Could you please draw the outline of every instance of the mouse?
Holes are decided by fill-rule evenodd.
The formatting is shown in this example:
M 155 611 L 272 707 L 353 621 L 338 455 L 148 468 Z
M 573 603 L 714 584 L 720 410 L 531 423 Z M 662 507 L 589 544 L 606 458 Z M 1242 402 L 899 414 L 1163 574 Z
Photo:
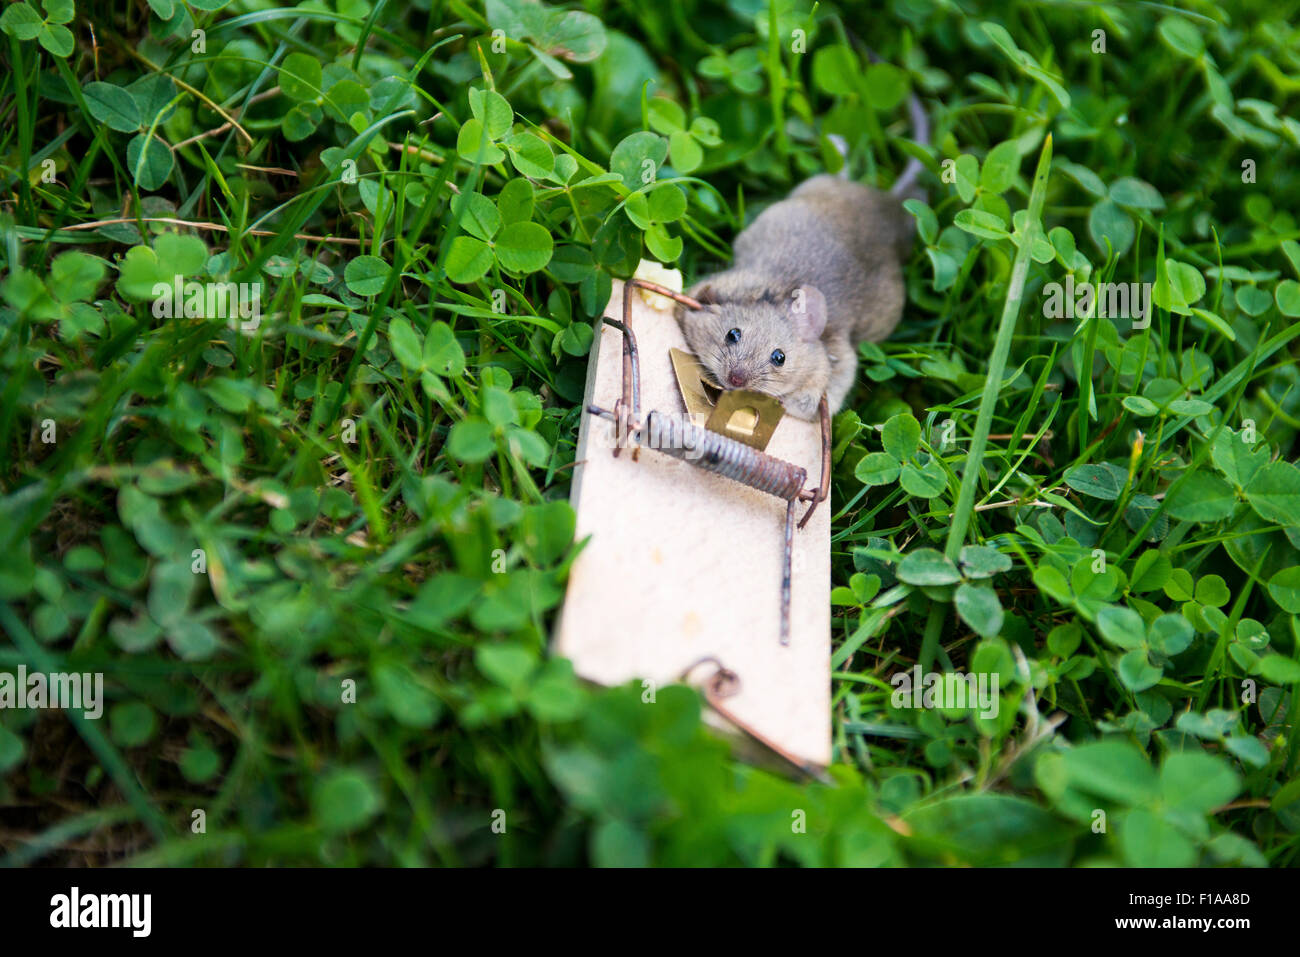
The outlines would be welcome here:
M 840 175 L 821 174 L 804 181 L 784 199 L 767 207 L 734 239 L 732 267 L 699 280 L 685 292 L 702 306 L 698 310 L 678 304 L 674 313 L 688 345 L 718 388 L 752 390 L 778 397 L 788 414 L 807 420 L 816 418 L 824 394 L 832 416 L 841 409 L 856 379 L 858 342 L 887 339 L 899 322 L 906 302 L 901 263 L 910 255 L 916 225 L 901 203 L 914 192 L 922 164 L 913 157 L 888 193 L 847 179 L 847 165 Z M 923 143 L 928 139 L 928 122 L 914 94 L 910 103 L 914 136 Z

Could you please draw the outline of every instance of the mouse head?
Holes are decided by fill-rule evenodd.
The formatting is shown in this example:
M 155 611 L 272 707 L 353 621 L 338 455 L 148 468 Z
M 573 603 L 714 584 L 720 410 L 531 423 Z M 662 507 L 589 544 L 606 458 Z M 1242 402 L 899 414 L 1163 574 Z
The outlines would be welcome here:
M 827 323 L 826 300 L 820 291 L 808 286 L 733 300 L 707 283 L 690 293 L 704 308 L 695 310 L 679 307 L 678 316 L 687 344 L 717 385 L 725 389 L 749 389 L 783 398 L 793 393 L 825 385 L 830 369 L 825 349 L 820 340 Z

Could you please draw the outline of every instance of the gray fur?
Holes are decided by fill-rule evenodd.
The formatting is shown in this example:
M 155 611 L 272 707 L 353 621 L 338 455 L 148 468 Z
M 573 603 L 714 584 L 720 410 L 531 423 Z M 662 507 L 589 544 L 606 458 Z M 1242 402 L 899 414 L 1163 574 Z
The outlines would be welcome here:
M 826 394 L 832 415 L 840 409 L 855 381 L 858 342 L 884 340 L 900 320 L 905 296 L 900 260 L 910 253 L 914 223 L 895 196 L 823 173 L 804 182 L 785 199 L 767 208 L 735 239 L 733 267 L 699 281 L 687 293 L 705 303 L 704 310 L 676 309 L 687 343 L 720 386 L 750 388 L 779 397 L 790 414 L 806 419 L 815 419 L 821 395 Z M 776 367 L 769 359 L 774 348 L 785 352 L 785 364 Z M 740 342 L 726 343 L 727 331 L 740 329 Z

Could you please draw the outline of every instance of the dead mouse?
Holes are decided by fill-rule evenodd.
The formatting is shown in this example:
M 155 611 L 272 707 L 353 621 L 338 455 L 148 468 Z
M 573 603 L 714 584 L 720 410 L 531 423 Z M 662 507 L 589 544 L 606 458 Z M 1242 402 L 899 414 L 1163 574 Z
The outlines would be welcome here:
M 824 393 L 832 415 L 840 409 L 855 380 L 858 342 L 884 340 L 899 322 L 905 300 L 901 262 L 910 252 L 915 224 L 900 203 L 911 193 L 922 165 L 913 157 L 888 194 L 829 174 L 816 175 L 793 190 L 789 197 L 769 207 L 735 238 L 733 267 L 702 279 L 686 292 L 705 307 L 695 311 L 679 305 L 675 311 L 688 345 L 718 385 L 725 389 L 750 389 L 779 397 L 790 415 L 813 420 Z M 928 140 L 928 123 L 915 96 L 911 104 L 913 132 L 918 142 Z

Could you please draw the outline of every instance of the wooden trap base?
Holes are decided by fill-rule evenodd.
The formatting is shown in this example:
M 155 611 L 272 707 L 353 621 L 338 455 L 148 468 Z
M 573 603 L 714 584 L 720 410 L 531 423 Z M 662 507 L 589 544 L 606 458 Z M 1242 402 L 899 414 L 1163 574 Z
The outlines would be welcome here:
M 647 448 L 614 456 L 615 426 L 611 421 L 583 414 L 571 500 L 576 512 L 576 538 L 592 537 L 570 571 L 565 604 L 556 629 L 554 651 L 572 660 L 578 675 L 608 686 L 645 678 L 660 686 L 680 680 L 684 671 L 709 655 L 719 660 L 739 677 L 739 690 L 720 702 L 741 722 L 802 762 L 825 766 L 831 759 L 829 499 L 821 504 L 806 527 L 794 532 L 790 643 L 780 644 L 780 602 L 786 502 Z M 632 322 L 640 352 L 641 411 L 684 412 L 668 351 L 687 347 L 665 299 L 655 298 L 665 309 L 652 309 L 633 291 Z M 621 389 L 622 334 L 602 322 L 591 352 L 584 403 L 612 409 Z M 821 478 L 821 445 L 819 424 L 786 417 L 778 425 L 766 452 L 805 468 L 812 486 Z M 623 286 L 617 282 L 605 315 L 621 318 Z M 697 683 L 716 668 L 702 664 L 692 675 Z M 801 518 L 808 505 L 798 503 L 795 516 Z

